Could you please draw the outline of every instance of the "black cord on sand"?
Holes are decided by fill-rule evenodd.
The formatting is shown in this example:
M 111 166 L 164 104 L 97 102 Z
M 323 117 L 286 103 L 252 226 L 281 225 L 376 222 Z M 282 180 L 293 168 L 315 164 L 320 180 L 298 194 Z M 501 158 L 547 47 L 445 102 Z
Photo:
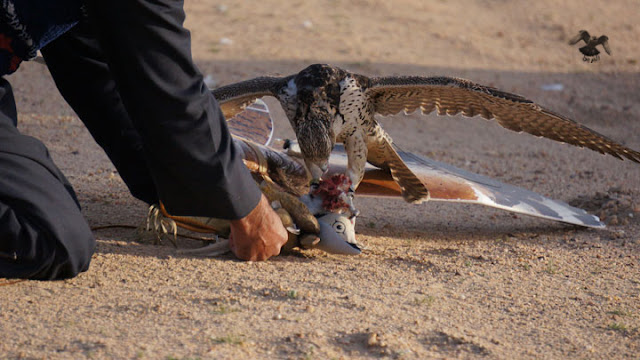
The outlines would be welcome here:
M 92 231 L 97 231 L 107 229 L 117 228 L 132 229 L 138 229 L 137 226 L 121 224 L 115 224 L 111 225 L 106 225 L 90 227 Z M 27 279 L 22 279 L 12 280 L 4 279 L 0 278 L 0 287 L 4 286 L 8 286 L 27 281 Z M 208 241 L 212 241 L 215 239 L 203 237 L 198 237 L 180 234 L 177 234 L 177 236 L 185 238 L 195 240 Z

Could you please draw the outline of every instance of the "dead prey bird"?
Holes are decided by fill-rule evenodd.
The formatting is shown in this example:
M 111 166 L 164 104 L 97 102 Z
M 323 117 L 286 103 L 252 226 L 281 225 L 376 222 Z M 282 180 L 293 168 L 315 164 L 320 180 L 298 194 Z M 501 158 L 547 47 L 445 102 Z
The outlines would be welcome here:
M 607 54 L 611 55 L 612 53 L 608 43 L 608 37 L 605 35 L 599 36 L 601 37 L 592 36 L 585 30 L 580 30 L 578 34 L 573 38 L 569 41 L 569 45 L 574 45 L 582 40 L 587 44 L 578 50 L 584 55 L 583 61 L 589 61 L 591 62 L 598 61 L 600 52 L 596 47 L 598 45 L 602 45 Z
M 274 96 L 279 100 L 295 132 L 303 158 L 312 178 L 312 182 L 318 181 L 326 170 L 331 151 L 336 143 L 343 143 L 347 152 L 348 162 L 346 173 L 352 183 L 352 191 L 356 189 L 363 177 L 366 162 L 391 172 L 393 180 L 399 185 L 404 199 L 414 204 L 429 199 L 429 191 L 398 155 L 391 138 L 374 119 L 374 114 L 393 115 L 400 112 L 411 113 L 418 109 L 424 114 L 437 110 L 439 115 L 454 115 L 460 113 L 469 117 L 478 115 L 486 119 L 495 118 L 500 125 L 513 131 L 524 132 L 589 149 L 621 159 L 626 158 L 640 163 L 640 153 L 617 143 L 569 119 L 554 113 L 520 96 L 458 78 L 409 76 L 369 77 L 352 73 L 333 66 L 316 64 L 308 67 L 297 74 L 283 77 L 261 77 L 225 86 L 212 91 L 220 103 L 225 116 L 233 115 L 258 98 L 265 96 Z

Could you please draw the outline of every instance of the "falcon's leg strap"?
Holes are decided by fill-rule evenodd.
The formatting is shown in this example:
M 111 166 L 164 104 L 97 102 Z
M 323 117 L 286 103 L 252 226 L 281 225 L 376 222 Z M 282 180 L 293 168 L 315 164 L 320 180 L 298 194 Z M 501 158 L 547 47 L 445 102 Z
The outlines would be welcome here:
M 220 232 L 217 228 L 197 220 L 198 218 L 194 217 L 176 216 L 170 215 L 167 211 L 162 202 L 159 203 L 160 211 L 163 216 L 172 220 L 176 223 L 176 225 L 185 229 L 188 230 L 201 233 L 214 233 L 218 234 Z

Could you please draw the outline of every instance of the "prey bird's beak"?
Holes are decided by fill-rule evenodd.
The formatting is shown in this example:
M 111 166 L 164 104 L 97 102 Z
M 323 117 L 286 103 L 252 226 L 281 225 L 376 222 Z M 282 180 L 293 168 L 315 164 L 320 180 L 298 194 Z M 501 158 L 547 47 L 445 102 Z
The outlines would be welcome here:
M 320 240 L 314 247 L 329 253 L 347 255 L 359 255 L 362 250 L 354 243 L 350 243 L 337 233 L 332 226 L 319 220 L 320 232 L 319 236 Z
M 347 215 L 343 213 L 329 213 L 318 218 L 318 222 L 320 226 L 320 231 L 319 235 L 320 241 L 314 247 L 329 253 L 345 255 L 359 255 L 362 250 L 357 243 L 355 233 L 355 219 L 349 219 Z

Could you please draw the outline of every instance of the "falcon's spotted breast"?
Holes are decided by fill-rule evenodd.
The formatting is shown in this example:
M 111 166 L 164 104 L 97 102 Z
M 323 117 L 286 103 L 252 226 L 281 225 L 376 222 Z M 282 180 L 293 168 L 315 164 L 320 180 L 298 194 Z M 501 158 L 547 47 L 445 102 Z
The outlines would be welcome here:
M 260 97 L 273 96 L 279 100 L 295 132 L 306 164 L 315 181 L 325 172 L 331 151 L 336 143 L 343 143 L 348 156 L 347 176 L 351 179 L 354 191 L 362 179 L 366 162 L 390 171 L 393 178 L 400 186 L 404 199 L 410 202 L 420 202 L 428 199 L 429 193 L 425 186 L 405 164 L 397 152 L 390 137 L 374 119 L 374 114 L 393 115 L 403 111 L 409 113 L 419 109 L 425 114 L 437 110 L 439 115 L 454 115 L 460 113 L 465 116 L 480 116 L 486 119 L 495 118 L 500 125 L 513 131 L 524 132 L 589 149 L 621 159 L 626 158 L 640 163 L 640 153 L 630 149 L 578 123 L 546 109 L 520 96 L 458 78 L 444 77 L 396 76 L 371 78 L 328 65 L 315 64 L 308 67 L 299 73 L 284 77 L 261 77 L 229 85 L 213 90 L 213 94 L 221 104 L 225 116 L 229 118 Z

